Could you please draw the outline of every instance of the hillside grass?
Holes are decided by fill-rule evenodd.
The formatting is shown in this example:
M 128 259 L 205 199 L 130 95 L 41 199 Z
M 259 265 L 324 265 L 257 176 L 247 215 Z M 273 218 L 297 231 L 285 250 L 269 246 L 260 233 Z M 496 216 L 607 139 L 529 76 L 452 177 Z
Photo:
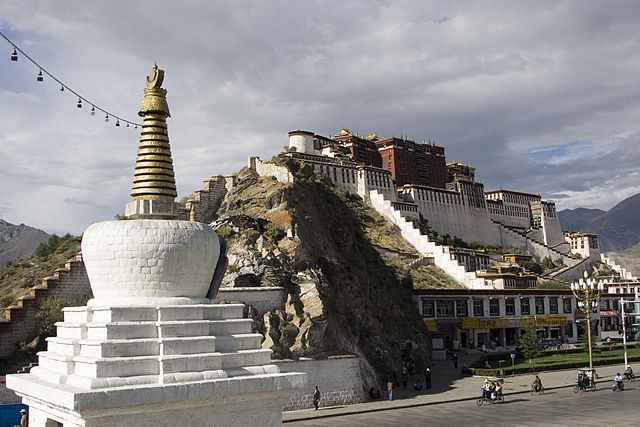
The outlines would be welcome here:
M 66 262 L 80 251 L 80 237 L 67 235 L 58 239 L 55 248 L 40 248 L 41 257 L 35 256 L 24 258 L 17 262 L 8 264 L 0 273 L 0 309 L 4 318 L 4 309 L 17 303 L 18 298 L 29 294 L 29 289 L 41 283 L 43 278 L 53 275 L 54 271 L 59 268 L 63 267 Z
M 373 208 L 365 204 L 361 197 L 357 195 L 340 188 L 331 188 L 355 215 L 362 226 L 366 236 L 372 244 L 392 251 L 413 254 L 418 254 L 417 250 L 402 237 L 400 229 L 395 225 L 387 220 Z
M 448 275 L 440 268 L 435 265 L 422 266 L 411 268 L 410 264 L 416 260 L 412 259 L 388 256 L 382 256 L 383 261 L 394 270 L 396 275 L 407 288 L 414 289 L 465 289 L 463 286 Z

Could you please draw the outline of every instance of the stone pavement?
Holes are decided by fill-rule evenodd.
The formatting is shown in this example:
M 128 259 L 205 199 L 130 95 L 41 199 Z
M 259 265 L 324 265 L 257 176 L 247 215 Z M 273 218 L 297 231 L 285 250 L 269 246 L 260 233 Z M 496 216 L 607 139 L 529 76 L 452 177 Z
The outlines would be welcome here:
M 6 388 L 5 380 L 5 376 L 0 376 L 0 405 L 9 404 L 21 403 L 21 400 L 13 391 Z
M 470 377 L 462 377 L 457 369 L 454 369 L 452 360 L 434 362 L 431 368 L 432 374 L 432 386 L 431 390 L 413 391 L 411 386 L 415 380 L 420 379 L 424 384 L 424 376 L 417 374 L 410 378 L 407 389 L 403 389 L 402 383 L 394 392 L 392 401 L 388 401 L 386 390 L 382 394 L 381 399 L 352 405 L 332 407 L 322 407 L 318 410 L 311 409 L 283 412 L 283 422 L 304 420 L 360 413 L 382 411 L 391 409 L 421 406 L 476 399 L 480 396 L 485 377 L 476 376 Z M 565 387 L 574 387 L 577 369 L 545 372 L 538 374 L 546 390 Z M 535 374 L 528 374 L 504 377 L 503 393 L 507 402 L 510 395 L 521 393 L 529 393 Z M 624 366 L 622 364 L 596 367 L 599 379 L 597 383 L 600 388 L 609 387 L 615 374 L 624 372 Z M 461 355 L 458 365 L 458 369 L 464 364 L 469 365 L 478 358 L 479 353 L 467 355 Z M 633 370 L 640 372 L 640 367 L 632 363 Z

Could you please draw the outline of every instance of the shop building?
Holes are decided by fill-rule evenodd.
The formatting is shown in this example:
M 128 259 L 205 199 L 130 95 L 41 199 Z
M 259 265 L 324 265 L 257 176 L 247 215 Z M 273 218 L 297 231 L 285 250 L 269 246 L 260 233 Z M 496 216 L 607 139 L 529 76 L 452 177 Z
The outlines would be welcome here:
M 413 290 L 414 298 L 433 339 L 434 349 L 433 355 L 436 360 L 442 357 L 445 351 L 463 348 L 490 348 L 517 346 L 521 335 L 526 328 L 534 327 L 539 339 L 555 338 L 567 343 L 577 343 L 578 332 L 576 321 L 579 317 L 576 299 L 570 290 L 558 289 L 511 289 L 489 290 L 437 290 Z M 593 319 L 599 319 L 599 311 L 593 315 Z M 601 331 L 598 324 L 598 337 Z

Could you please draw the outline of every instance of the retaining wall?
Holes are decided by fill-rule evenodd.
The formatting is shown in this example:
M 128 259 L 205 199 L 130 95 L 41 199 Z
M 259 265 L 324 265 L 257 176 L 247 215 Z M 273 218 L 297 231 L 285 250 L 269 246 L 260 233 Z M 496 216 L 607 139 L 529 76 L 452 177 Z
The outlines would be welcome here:
M 246 305 L 251 305 L 255 308 L 262 314 L 267 311 L 284 308 L 285 298 L 286 294 L 283 287 L 221 287 L 216 297 L 213 301 L 215 303 L 225 302 L 227 303 L 240 302 Z
M 317 385 L 321 394 L 321 406 L 333 406 L 359 403 L 365 401 L 365 396 L 360 375 L 359 358 L 355 355 L 332 356 L 324 359 L 314 359 L 302 358 L 296 361 L 292 360 L 272 360 L 272 362 L 279 367 L 281 372 L 303 372 L 308 374 L 306 386 L 291 397 L 289 402 L 283 410 L 293 410 L 304 409 L 313 407 L 312 395 L 314 388 Z

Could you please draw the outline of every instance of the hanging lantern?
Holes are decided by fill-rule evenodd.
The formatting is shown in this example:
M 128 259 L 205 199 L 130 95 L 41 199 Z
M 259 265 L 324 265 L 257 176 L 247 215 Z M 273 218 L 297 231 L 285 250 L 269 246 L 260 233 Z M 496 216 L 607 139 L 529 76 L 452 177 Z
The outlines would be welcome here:
M 60 89 L 61 92 L 64 92 L 64 85 L 62 85 Z
M 82 105 L 81 98 L 79 98 L 77 104 L 77 108 L 82 108 Z
M 126 124 L 126 127 L 130 127 L 128 121 Z
M 94 116 L 95 114 L 95 106 L 92 105 L 91 111 L 91 115 Z
M 115 126 L 119 127 L 120 125 L 119 120 L 117 120 Z
M 109 120 L 109 116 L 107 113 L 105 117 L 105 122 L 108 122 Z
M 36 80 L 39 82 L 42 82 L 43 81 L 43 77 L 42 70 L 38 70 L 40 71 L 38 72 Z
M 17 61 L 18 59 L 17 53 L 14 47 L 12 54 L 11 55 L 11 61 Z

